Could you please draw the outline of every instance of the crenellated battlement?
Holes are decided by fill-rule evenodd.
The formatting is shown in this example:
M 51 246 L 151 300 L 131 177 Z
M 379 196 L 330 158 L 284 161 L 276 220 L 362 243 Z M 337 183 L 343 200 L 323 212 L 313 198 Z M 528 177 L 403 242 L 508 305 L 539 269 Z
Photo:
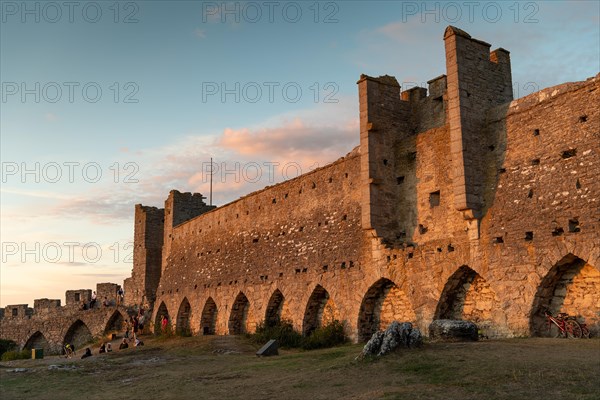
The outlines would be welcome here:
M 76 290 L 67 290 L 65 293 L 65 305 L 63 306 L 60 299 L 51 299 L 45 298 L 35 299 L 33 308 L 27 304 L 7 305 L 0 314 L 0 319 L 4 318 L 11 319 L 29 319 L 33 316 L 54 315 L 81 309 L 83 304 L 87 307 L 89 306 L 92 298 L 92 289 L 78 289 Z M 119 302 L 117 299 L 117 292 L 122 285 L 111 283 L 98 283 L 95 289 L 97 296 L 96 308 L 104 307 L 104 300 L 106 299 L 109 306 L 116 306 Z

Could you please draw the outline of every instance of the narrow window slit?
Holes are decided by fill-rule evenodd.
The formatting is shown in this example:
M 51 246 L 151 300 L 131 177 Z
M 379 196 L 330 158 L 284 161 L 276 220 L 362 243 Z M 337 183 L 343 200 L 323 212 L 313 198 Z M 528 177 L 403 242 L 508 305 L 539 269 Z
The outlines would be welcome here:
M 569 222 L 569 232 L 573 233 L 580 232 L 580 228 L 578 219 L 570 219 Z
M 577 152 L 577 150 L 575 149 L 570 149 L 562 152 L 561 156 L 563 159 L 567 159 L 575 156 Z

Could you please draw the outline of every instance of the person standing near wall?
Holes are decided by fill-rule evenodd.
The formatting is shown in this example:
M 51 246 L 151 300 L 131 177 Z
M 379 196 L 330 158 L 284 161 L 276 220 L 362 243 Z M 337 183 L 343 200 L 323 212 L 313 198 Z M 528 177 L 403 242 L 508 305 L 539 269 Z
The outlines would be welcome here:
M 139 321 L 137 316 L 133 316 L 131 322 L 132 320 L 133 332 L 133 340 L 134 342 L 137 338 L 137 335 L 139 327 Z
M 124 291 L 122 287 L 118 287 L 120 288 L 117 291 L 117 306 L 123 304 L 124 298 Z
M 163 334 L 165 334 L 167 329 L 168 322 L 167 318 L 163 315 L 161 315 L 161 330 Z
M 90 305 L 90 309 L 93 309 L 95 306 L 97 300 L 97 296 L 96 291 L 93 291 L 91 298 Z

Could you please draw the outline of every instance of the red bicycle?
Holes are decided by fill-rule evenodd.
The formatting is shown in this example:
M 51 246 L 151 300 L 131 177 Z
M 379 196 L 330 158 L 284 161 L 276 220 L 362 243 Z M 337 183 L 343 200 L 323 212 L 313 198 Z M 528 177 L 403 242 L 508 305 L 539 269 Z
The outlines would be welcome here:
M 580 322 L 578 319 L 577 321 L 580 326 L 582 330 L 582 337 L 585 338 L 589 339 L 591 337 L 591 333 L 585 322 Z
M 572 317 L 565 313 L 560 313 L 555 317 L 546 310 L 545 313 L 547 324 L 547 328 L 551 336 L 555 337 L 576 338 L 582 338 L 583 334 L 583 330 L 580 324 Z M 589 337 L 589 330 L 587 333 L 587 337 Z

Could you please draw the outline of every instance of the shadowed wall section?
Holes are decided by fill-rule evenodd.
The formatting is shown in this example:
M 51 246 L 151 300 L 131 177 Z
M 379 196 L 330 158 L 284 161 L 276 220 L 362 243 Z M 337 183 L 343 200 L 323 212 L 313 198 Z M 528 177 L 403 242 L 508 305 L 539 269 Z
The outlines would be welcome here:
M 211 335 L 215 334 L 216 328 L 217 310 L 217 306 L 213 299 L 210 296 L 206 301 L 202 311 L 201 318 L 201 331 L 203 335 Z

